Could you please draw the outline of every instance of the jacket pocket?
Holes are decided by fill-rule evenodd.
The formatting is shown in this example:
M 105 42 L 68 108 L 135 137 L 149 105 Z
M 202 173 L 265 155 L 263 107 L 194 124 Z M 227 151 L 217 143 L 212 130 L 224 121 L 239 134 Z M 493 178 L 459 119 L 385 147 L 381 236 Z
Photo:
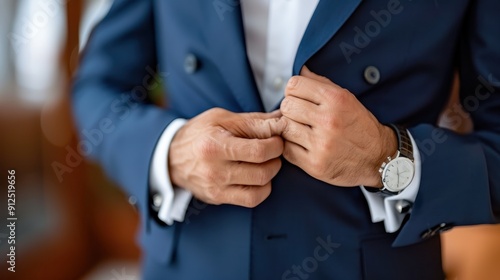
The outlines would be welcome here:
M 441 245 L 439 236 L 434 237 L 419 243 L 413 245 L 402 247 L 391 247 L 396 235 L 385 235 L 381 237 L 377 237 L 366 239 L 361 242 L 361 253 L 363 273 L 363 279 L 368 280 L 393 280 L 402 279 L 409 280 L 413 279 L 418 280 L 424 279 L 428 280 L 439 279 L 446 279 L 442 268 L 441 251 Z

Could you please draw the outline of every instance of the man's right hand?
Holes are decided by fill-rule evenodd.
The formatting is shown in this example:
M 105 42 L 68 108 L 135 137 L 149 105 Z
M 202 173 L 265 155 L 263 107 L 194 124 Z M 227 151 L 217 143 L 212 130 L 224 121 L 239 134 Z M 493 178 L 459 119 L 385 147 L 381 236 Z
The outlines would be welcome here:
M 284 145 L 281 136 L 281 122 L 279 112 L 269 113 L 235 113 L 219 108 L 213 108 L 188 121 L 177 133 L 171 143 L 169 154 L 169 174 L 174 185 L 187 189 L 192 192 L 195 197 L 207 203 L 216 205 L 229 204 L 247 207 L 255 207 L 265 200 L 271 193 L 271 179 L 277 174 L 281 167 L 281 157 Z

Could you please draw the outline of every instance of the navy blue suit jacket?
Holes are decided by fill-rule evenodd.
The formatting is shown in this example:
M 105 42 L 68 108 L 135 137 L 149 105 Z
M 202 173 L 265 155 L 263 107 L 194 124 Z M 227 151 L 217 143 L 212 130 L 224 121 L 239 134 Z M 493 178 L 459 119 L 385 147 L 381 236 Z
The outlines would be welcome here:
M 137 198 L 142 220 L 141 241 L 146 257 L 145 275 L 150 278 L 185 279 L 441 279 L 439 232 L 453 226 L 497 222 L 500 215 L 500 23 L 500 0 L 467 1 L 321 0 L 304 35 L 294 62 L 293 74 L 298 74 L 303 65 L 349 90 L 383 123 L 397 123 L 406 125 L 415 139 L 423 158 L 420 190 L 410 215 L 398 233 L 386 234 L 382 223 L 372 223 L 366 201 L 359 188 L 339 188 L 316 180 L 286 161 L 274 180 L 272 195 L 254 210 L 227 205 L 221 206 L 206 205 L 193 200 L 187 214 L 187 221 L 169 226 L 158 224 L 149 206 L 148 180 L 150 160 L 158 138 L 171 121 L 177 118 L 191 118 L 210 108 L 220 107 L 236 112 L 263 111 L 246 53 L 239 1 L 229 0 L 204 1 L 200 0 L 116 0 L 109 13 L 95 29 L 87 46 L 73 88 L 74 113 L 83 139 L 97 130 L 103 133 L 103 140 L 90 146 L 89 156 L 101 163 L 108 175 L 121 185 L 128 194 Z M 437 119 L 447 102 L 455 69 L 460 74 L 460 101 L 469 112 L 474 125 L 474 133 L 461 135 L 436 127 Z M 165 80 L 168 109 L 152 105 L 146 93 L 157 86 L 154 70 Z M 378 82 L 364 77 L 365 68 L 375 66 L 381 75 Z M 453 111 L 447 111 L 453 122 L 463 121 Z

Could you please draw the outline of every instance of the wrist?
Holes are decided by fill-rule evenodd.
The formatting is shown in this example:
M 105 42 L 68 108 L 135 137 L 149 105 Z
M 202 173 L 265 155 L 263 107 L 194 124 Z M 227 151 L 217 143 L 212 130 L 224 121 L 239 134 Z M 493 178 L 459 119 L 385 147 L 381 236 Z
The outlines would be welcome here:
M 170 177 L 170 180 L 174 186 L 182 186 L 183 184 L 182 180 L 183 182 L 181 175 L 180 177 L 181 170 L 178 169 L 177 166 L 183 159 L 182 160 L 182 155 L 178 155 L 180 148 L 181 147 L 175 147 L 179 144 L 176 141 L 179 136 L 175 135 L 172 142 L 170 148 L 169 146 L 169 151 L 167 159 L 167 163 L 168 173 Z
M 184 186 L 185 181 L 184 179 L 185 175 L 183 172 L 183 168 L 178 168 L 188 161 L 184 152 L 183 147 L 186 141 L 184 139 L 184 134 L 185 130 L 190 126 L 184 121 L 182 125 L 178 127 L 178 128 L 172 136 L 170 144 L 168 148 L 167 159 L 166 157 L 167 165 L 167 173 L 169 176 L 170 181 L 173 187 L 174 186 L 180 187 Z
M 380 136 L 381 134 L 379 145 L 379 152 L 376 157 L 373 168 L 371 168 L 373 176 L 372 178 L 373 184 L 369 185 L 370 186 L 378 188 L 382 188 L 383 186 L 379 170 L 382 164 L 382 163 L 386 161 L 388 157 L 394 158 L 397 153 L 398 149 L 398 143 L 397 136 L 393 129 L 385 125 L 381 125 L 381 131 Z

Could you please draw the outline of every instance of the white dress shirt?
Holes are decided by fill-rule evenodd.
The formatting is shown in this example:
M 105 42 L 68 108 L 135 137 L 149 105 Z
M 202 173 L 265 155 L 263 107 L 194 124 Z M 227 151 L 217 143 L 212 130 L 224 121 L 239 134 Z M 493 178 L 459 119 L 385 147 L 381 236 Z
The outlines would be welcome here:
M 247 53 L 258 89 L 266 111 L 269 111 L 276 107 L 283 97 L 286 83 L 292 74 L 292 69 L 298 47 L 319 0 L 242 0 L 241 2 Z M 192 196 L 190 192 L 181 188 L 173 187 L 169 178 L 167 163 L 169 146 L 173 137 L 186 121 L 178 118 L 166 128 L 159 140 L 153 156 L 150 172 L 150 191 L 154 194 L 160 194 L 162 199 L 158 217 L 170 226 L 175 221 L 182 222 Z M 372 222 L 379 222 L 383 221 L 387 232 L 394 232 L 398 230 L 406 214 L 402 214 L 397 211 L 395 205 L 398 201 L 405 200 L 411 202 L 415 200 L 419 188 L 420 178 L 420 154 L 410 134 L 413 143 L 415 163 L 415 176 L 409 187 L 399 194 L 391 197 L 384 197 L 377 193 L 371 193 L 362 188 L 363 193 L 367 201 L 371 214 Z

